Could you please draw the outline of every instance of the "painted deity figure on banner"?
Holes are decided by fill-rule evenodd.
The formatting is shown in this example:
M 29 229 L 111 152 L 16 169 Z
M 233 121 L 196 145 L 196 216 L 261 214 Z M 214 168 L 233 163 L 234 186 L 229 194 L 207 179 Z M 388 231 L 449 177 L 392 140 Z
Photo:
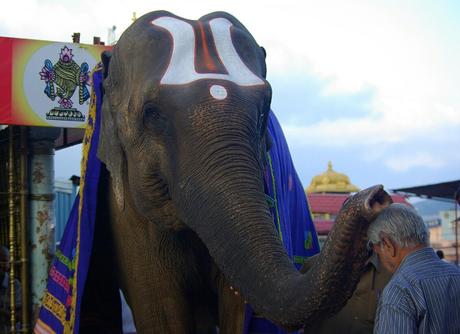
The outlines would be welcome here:
M 87 86 L 91 84 L 88 65 L 85 61 L 79 66 L 73 58 L 72 50 L 66 46 L 60 50 L 59 59 L 54 65 L 50 59 L 46 59 L 43 67 L 39 74 L 41 79 L 45 81 L 46 85 L 44 92 L 53 102 L 57 96 L 58 98 L 59 107 L 55 107 L 47 113 L 47 119 L 59 120 L 80 119 L 84 120 L 84 116 L 77 109 L 73 108 L 73 103 L 72 98 L 78 86 L 78 100 L 80 105 L 89 99 L 90 95 Z

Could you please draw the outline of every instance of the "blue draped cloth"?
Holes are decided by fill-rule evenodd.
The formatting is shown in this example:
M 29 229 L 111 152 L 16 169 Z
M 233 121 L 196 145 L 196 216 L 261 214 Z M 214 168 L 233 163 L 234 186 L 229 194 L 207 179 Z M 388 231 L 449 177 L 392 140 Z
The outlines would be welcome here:
M 293 163 L 286 140 L 280 125 L 273 112 L 269 114 L 268 131 L 272 141 L 272 146 L 268 153 L 268 166 L 265 171 L 265 182 L 266 192 L 270 197 L 274 199 L 274 204 L 271 209 L 272 215 L 279 235 L 287 251 L 289 256 L 299 270 L 306 258 L 314 255 L 319 252 L 319 245 L 316 232 L 304 189 L 295 169 Z
M 264 176 L 266 193 L 271 203 L 271 211 L 275 226 L 287 252 L 297 269 L 301 267 L 305 259 L 320 252 L 318 240 L 310 210 L 302 184 L 295 170 L 286 140 L 280 125 L 273 112 L 269 113 L 268 132 L 272 142 L 267 158 L 268 162 Z M 247 304 L 245 314 L 244 334 L 254 333 L 278 334 L 287 333 L 267 320 L 256 316 L 251 307 Z
M 81 176 L 79 193 L 74 203 L 61 241 L 51 265 L 46 288 L 39 314 L 34 330 L 35 334 L 67 334 L 79 332 L 80 312 L 85 284 L 89 269 L 95 226 L 98 187 L 101 168 L 101 163 L 96 155 L 99 138 L 100 122 L 100 117 L 99 113 L 102 100 L 102 70 L 99 65 L 93 72 L 93 89 L 91 99 L 91 103 L 85 135 L 83 141 L 83 155 L 81 163 Z
M 93 89 L 91 95 L 91 105 L 83 143 L 83 156 L 81 164 L 81 177 L 79 194 L 76 199 L 55 257 L 52 262 L 45 293 L 34 330 L 35 334 L 75 334 L 79 332 L 82 301 L 89 268 L 94 237 L 99 179 L 101 168 L 101 162 L 96 156 L 100 127 L 100 112 L 102 100 L 102 70 L 99 65 L 93 72 Z M 273 113 L 270 112 L 268 130 L 273 144 L 267 156 L 268 165 L 265 171 L 265 186 L 276 228 L 289 256 L 299 269 L 305 258 L 319 252 L 319 244 L 302 185 L 294 168 L 286 141 L 279 124 Z M 245 321 L 245 333 L 256 331 L 260 333 L 285 333 L 268 321 L 254 316 L 251 308 L 247 305 Z

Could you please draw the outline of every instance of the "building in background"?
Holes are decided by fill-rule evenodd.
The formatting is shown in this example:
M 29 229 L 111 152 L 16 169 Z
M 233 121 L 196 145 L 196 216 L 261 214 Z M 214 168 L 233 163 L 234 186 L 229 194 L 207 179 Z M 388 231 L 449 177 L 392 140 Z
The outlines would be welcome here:
M 54 208 L 55 212 L 55 241 L 58 246 L 62 237 L 76 196 L 78 191 L 79 181 L 80 183 L 80 177 L 74 175 L 68 180 L 55 180 L 54 190 L 55 194 Z
M 414 196 L 428 200 L 415 202 L 416 207 L 422 217 L 430 228 L 431 234 L 430 238 L 433 248 L 438 248 L 444 252 L 445 258 L 449 261 L 453 261 L 460 266 L 459 234 L 458 219 L 460 200 L 460 180 L 455 180 L 432 184 L 428 184 L 409 187 L 396 189 L 393 191 L 409 196 Z
M 437 250 L 442 250 L 447 261 L 454 262 L 456 257 L 455 248 L 455 203 L 451 202 L 426 199 L 417 202 L 413 204 L 416 209 L 422 217 L 429 228 L 430 232 L 430 243 L 433 248 Z

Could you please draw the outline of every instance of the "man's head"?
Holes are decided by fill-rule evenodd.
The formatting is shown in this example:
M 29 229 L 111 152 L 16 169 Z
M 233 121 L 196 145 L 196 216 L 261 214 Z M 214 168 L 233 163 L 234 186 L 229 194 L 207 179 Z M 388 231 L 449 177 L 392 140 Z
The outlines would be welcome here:
M 4 273 L 8 272 L 9 270 L 9 252 L 7 248 L 3 246 L 0 246 L 0 277 L 3 277 Z
M 441 259 L 444 259 L 445 255 L 444 257 L 444 252 L 441 250 L 437 250 L 436 252 L 437 256 Z
M 391 272 L 395 272 L 406 255 L 421 248 L 428 246 L 429 240 L 429 234 L 426 226 L 422 219 L 413 208 L 402 204 L 391 204 L 389 207 L 385 208 L 368 229 L 368 237 L 373 246 L 374 251 L 378 254 L 383 265 Z

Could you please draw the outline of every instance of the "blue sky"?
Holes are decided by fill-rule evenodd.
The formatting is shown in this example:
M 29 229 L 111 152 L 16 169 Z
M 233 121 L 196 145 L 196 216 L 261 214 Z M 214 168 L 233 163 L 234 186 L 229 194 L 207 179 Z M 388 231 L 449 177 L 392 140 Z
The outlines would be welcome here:
M 107 29 L 115 24 L 118 36 L 130 24 L 133 11 L 139 16 L 151 10 L 165 9 L 191 20 L 216 10 L 228 11 L 240 20 L 267 51 L 268 78 L 273 88 L 272 106 L 284 129 L 299 176 L 306 187 L 313 176 L 326 170 L 328 161 L 332 160 L 335 170 L 349 175 L 353 183 L 362 188 L 379 183 L 391 188 L 447 181 L 460 178 L 460 154 L 458 148 L 460 141 L 460 19 L 460 1 L 382 1 L 278 1 L 202 0 L 192 1 L 89 1 L 28 0 L 4 3 L 0 15 L 0 36 L 69 41 L 73 32 L 82 32 L 82 42 L 90 43 L 95 35 L 107 40 Z M 79 173 L 80 147 L 56 153 L 56 177 L 62 179 Z

